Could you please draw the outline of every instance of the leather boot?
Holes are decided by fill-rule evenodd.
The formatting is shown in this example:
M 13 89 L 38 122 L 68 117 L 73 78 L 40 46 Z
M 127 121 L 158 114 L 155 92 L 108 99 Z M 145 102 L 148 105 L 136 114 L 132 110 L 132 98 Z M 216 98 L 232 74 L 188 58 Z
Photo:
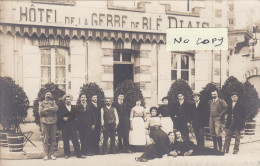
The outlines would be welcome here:
M 220 136 L 221 137 L 217 137 L 218 147 L 219 145 L 219 151 L 222 151 L 222 137 Z
M 214 149 L 217 150 L 218 150 L 217 145 L 217 140 L 216 136 L 213 136 L 213 141 Z

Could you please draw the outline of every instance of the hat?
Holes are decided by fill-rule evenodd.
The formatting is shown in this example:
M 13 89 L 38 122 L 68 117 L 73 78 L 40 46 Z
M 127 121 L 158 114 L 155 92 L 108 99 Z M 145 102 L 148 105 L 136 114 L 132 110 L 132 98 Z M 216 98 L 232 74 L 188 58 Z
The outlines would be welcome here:
M 45 90 L 44 93 L 45 94 L 49 92 L 52 93 L 52 91 L 50 90 Z
M 72 100 L 73 100 L 73 96 L 70 94 L 65 94 L 62 98 L 63 101 L 64 99 L 65 101 L 66 97 L 70 97 L 71 99 Z
M 235 95 L 238 96 L 239 96 L 237 92 L 232 92 L 231 96 Z
M 200 98 L 200 93 L 195 92 L 194 94 L 193 92 L 193 96 L 199 96 Z

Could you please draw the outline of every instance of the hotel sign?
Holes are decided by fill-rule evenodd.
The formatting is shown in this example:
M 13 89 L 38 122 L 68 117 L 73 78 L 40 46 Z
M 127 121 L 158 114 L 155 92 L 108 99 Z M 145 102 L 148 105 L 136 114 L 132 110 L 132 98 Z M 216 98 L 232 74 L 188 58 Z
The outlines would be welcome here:
M 126 31 L 141 31 L 159 33 L 166 33 L 167 28 L 185 27 L 194 28 L 205 28 L 210 26 L 210 19 L 208 18 L 191 17 L 183 16 L 178 16 L 162 14 L 147 13 L 124 11 L 120 10 L 111 10 L 104 8 L 96 9 L 84 7 L 72 6 L 66 6 L 50 5 L 33 3 L 19 2 L 13 3 L 12 5 L 8 5 L 8 0 L 4 9 L 5 16 L 1 22 L 6 23 L 13 23 L 31 25 L 35 25 L 50 26 L 82 28 L 99 29 L 119 30 Z M 14 13 L 10 16 L 8 16 L 8 13 Z

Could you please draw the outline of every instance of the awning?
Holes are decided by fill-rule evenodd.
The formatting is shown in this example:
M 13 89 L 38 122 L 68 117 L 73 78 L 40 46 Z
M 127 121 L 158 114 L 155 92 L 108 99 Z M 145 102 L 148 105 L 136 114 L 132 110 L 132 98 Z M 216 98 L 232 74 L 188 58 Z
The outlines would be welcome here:
M 166 43 L 166 34 L 160 33 L 161 34 L 156 33 L 152 33 L 123 31 L 115 31 L 104 29 L 87 29 L 73 28 L 59 27 L 37 26 L 28 25 L 10 24 L 6 24 L 0 23 L 0 32 L 4 34 L 10 33 L 13 35 L 19 34 L 20 36 L 28 35 L 32 37 L 36 35 L 38 37 L 43 36 L 47 38 L 50 36 L 57 38 L 57 37 L 75 39 L 73 38 L 79 39 L 83 38 L 97 40 L 95 39 L 106 40 L 114 40 L 116 41 L 120 39 L 123 41 L 130 41 L 135 40 L 138 42 L 145 42 Z

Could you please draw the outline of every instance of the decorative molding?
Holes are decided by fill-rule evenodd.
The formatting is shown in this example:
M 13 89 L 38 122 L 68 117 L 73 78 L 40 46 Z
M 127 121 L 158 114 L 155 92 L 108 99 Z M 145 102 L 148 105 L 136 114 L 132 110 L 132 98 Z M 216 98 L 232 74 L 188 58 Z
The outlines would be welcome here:
M 200 9 L 201 8 L 197 7 L 192 8 L 192 12 L 191 13 L 185 12 L 172 11 L 171 8 L 171 4 L 165 3 L 167 4 L 163 4 L 161 5 L 165 5 L 165 12 L 166 14 L 175 15 L 185 16 L 194 17 L 199 17 L 200 15 Z
M 6 34 L 9 33 L 13 35 L 27 36 L 32 37 L 38 37 L 43 36 L 46 38 L 50 37 L 48 36 L 53 36 L 55 38 L 59 37 L 63 39 L 83 39 L 81 38 L 88 40 L 113 40 L 118 41 L 120 38 L 123 42 L 128 41 L 132 42 L 132 50 L 134 45 L 138 48 L 136 48 L 138 51 L 139 42 L 145 42 L 152 43 L 152 42 L 165 44 L 166 42 L 166 34 L 164 33 L 159 33 L 135 32 L 131 32 L 104 30 L 83 29 L 77 28 L 66 28 L 62 27 L 42 26 L 38 26 L 11 24 L 6 24 L 0 23 L 0 33 Z M 135 45 L 132 41 L 135 41 L 137 45 Z
M 118 6 L 114 5 L 113 0 L 107 0 L 107 5 L 108 9 L 117 10 L 129 11 L 140 12 L 145 12 L 145 3 L 147 2 L 138 2 L 137 7 L 137 8 L 132 7 L 128 7 Z

